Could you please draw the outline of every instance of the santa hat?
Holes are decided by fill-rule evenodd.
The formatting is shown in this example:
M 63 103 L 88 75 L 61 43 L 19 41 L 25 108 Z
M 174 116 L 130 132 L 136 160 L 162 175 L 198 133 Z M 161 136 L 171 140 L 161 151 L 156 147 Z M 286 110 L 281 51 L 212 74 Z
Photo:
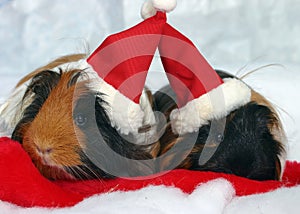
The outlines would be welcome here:
M 155 118 L 150 104 L 143 90 L 145 85 L 146 76 L 152 60 L 159 43 L 163 28 L 166 22 L 166 14 L 161 12 L 154 16 L 145 20 L 137 25 L 131 28 L 116 34 L 108 36 L 100 46 L 85 60 L 79 62 L 76 66 L 82 68 L 95 78 L 97 78 L 96 84 L 92 87 L 104 94 L 103 98 L 108 105 L 104 106 L 113 126 L 123 134 L 143 135 L 138 130 L 145 125 L 151 125 L 155 124 Z
M 173 131 L 179 134 L 184 134 L 190 132 L 195 132 L 203 125 L 207 124 L 210 120 L 219 119 L 227 115 L 232 111 L 235 110 L 250 101 L 251 89 L 240 80 L 233 78 L 228 78 L 223 81 L 205 59 L 190 40 L 167 23 L 163 27 L 162 36 L 158 47 L 160 53 L 162 62 L 171 86 L 175 92 L 177 99 L 177 104 L 179 108 L 172 111 L 170 116 L 172 124 Z M 176 5 L 176 0 L 167 0 L 163 1 L 153 0 L 145 3 L 142 9 L 142 14 L 143 18 L 147 18 L 161 10 L 172 11 Z

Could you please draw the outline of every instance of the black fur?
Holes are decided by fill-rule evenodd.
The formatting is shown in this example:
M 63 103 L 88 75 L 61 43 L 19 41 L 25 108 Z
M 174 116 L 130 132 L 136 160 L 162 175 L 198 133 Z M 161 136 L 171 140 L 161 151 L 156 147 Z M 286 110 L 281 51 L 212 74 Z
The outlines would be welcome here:
M 276 163 L 278 160 L 278 156 L 281 154 L 282 150 L 280 143 L 275 140 L 269 130 L 268 124 L 273 123 L 274 118 L 271 111 L 265 106 L 259 105 L 255 103 L 250 103 L 231 113 L 230 117 L 233 118 L 226 120 L 226 126 L 223 138 L 221 142 L 216 142 L 220 144 L 213 156 L 203 165 L 199 165 L 198 161 L 201 153 L 191 153 L 189 156 L 192 162 L 192 169 L 199 170 L 205 170 L 228 173 L 257 180 L 265 180 L 278 179 L 279 175 L 277 174 Z M 199 136 L 195 146 L 202 145 L 205 141 L 200 139 L 206 139 L 209 127 L 209 125 L 199 130 Z
M 227 173 L 258 180 L 280 179 L 277 168 L 279 164 L 278 156 L 283 152 L 282 144 L 276 141 L 270 132 L 269 125 L 277 122 L 277 118 L 269 108 L 265 106 L 259 105 L 255 102 L 251 102 L 230 113 L 227 117 L 217 121 L 212 121 L 207 125 L 201 127 L 197 133 L 193 133 L 182 136 L 176 145 L 177 147 L 172 154 L 166 157 L 166 163 L 162 160 L 162 164 L 167 164 L 164 168 L 169 168 L 172 163 L 172 159 L 176 162 L 178 158 L 182 158 L 182 162 L 176 167 L 181 168 L 187 168 L 193 170 L 210 171 Z M 176 96 L 173 90 L 168 86 L 163 88 L 154 95 L 156 110 L 163 112 L 168 118 L 172 109 L 176 108 Z M 173 134 L 170 125 L 167 130 L 160 140 L 161 140 L 162 151 L 179 136 Z M 218 73 L 222 78 L 232 77 L 233 76 L 219 70 Z M 201 155 L 208 155 L 207 160 L 203 162 L 199 161 Z M 196 142 L 192 150 L 189 147 L 190 141 Z M 216 130 L 210 132 L 212 122 Z M 205 154 L 201 154 L 206 144 Z M 223 131 L 224 123 L 226 129 Z

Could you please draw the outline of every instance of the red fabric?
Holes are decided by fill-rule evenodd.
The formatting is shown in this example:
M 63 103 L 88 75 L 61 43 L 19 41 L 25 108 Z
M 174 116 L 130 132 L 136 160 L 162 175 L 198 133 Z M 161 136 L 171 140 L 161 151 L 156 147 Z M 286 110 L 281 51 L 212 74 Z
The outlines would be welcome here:
M 19 143 L 13 141 L 8 138 L 0 138 L 0 200 L 11 202 L 20 206 L 29 207 L 37 206 L 48 207 L 65 207 L 74 205 L 85 198 L 96 194 L 110 192 L 119 190 L 124 191 L 136 190 L 151 185 L 158 185 L 173 186 L 179 188 L 186 193 L 190 193 L 200 184 L 218 178 L 224 178 L 231 182 L 235 188 L 238 196 L 247 195 L 258 193 L 262 193 L 274 190 L 281 187 L 290 187 L 300 184 L 300 163 L 292 162 L 287 162 L 286 169 L 282 182 L 276 181 L 267 181 L 261 182 L 235 176 L 218 173 L 183 170 L 174 170 L 162 175 L 149 178 L 141 178 L 133 180 L 124 179 L 120 178 L 112 180 L 102 181 L 97 180 L 81 181 L 61 181 L 53 182 L 46 179 L 37 171 L 26 152 L 24 151 Z
M 215 71 L 201 54 L 191 41 L 186 37 L 170 25 L 169 24 L 165 24 L 159 46 L 158 46 L 164 68 L 166 72 L 171 86 L 175 92 L 177 97 L 177 103 L 180 108 L 188 102 L 199 97 L 216 88 L 223 83 L 223 80 L 219 77 Z

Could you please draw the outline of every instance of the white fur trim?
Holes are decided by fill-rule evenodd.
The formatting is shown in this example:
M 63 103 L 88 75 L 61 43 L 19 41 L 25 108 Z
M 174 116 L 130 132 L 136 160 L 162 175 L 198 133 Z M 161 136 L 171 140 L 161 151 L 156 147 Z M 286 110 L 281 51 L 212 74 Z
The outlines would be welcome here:
M 176 8 L 177 2 L 176 0 L 147 0 L 143 5 L 141 11 L 141 17 L 142 15 L 143 19 L 146 19 L 155 15 L 158 10 L 168 12 L 170 12 Z
M 232 111 L 249 102 L 251 98 L 251 89 L 245 84 L 241 81 L 237 79 L 231 78 L 227 78 L 229 79 L 224 79 L 224 83 L 216 88 L 198 98 L 193 100 L 189 102 L 182 108 L 173 110 L 170 115 L 172 126 L 174 132 L 180 134 L 195 132 L 202 126 L 206 124 L 213 119 L 219 119 L 227 115 Z

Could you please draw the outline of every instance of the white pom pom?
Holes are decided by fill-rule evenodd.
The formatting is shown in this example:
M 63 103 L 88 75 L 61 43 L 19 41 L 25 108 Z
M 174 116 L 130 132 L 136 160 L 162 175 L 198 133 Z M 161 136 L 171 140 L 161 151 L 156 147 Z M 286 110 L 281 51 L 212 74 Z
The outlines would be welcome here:
M 143 19 L 146 19 L 155 15 L 157 11 L 153 6 L 153 4 L 151 0 L 145 2 L 144 3 L 141 10 L 141 15 Z
M 177 5 L 177 1 L 175 0 L 152 0 L 153 6 L 155 8 L 159 10 L 165 11 L 166 12 L 170 12 L 175 9 L 176 5 Z
M 158 10 L 168 12 L 170 12 L 176 8 L 177 2 L 176 0 L 149 0 L 145 2 L 144 3 L 141 10 L 141 17 L 142 15 L 143 19 L 146 19 L 155 15 L 157 11 Z

